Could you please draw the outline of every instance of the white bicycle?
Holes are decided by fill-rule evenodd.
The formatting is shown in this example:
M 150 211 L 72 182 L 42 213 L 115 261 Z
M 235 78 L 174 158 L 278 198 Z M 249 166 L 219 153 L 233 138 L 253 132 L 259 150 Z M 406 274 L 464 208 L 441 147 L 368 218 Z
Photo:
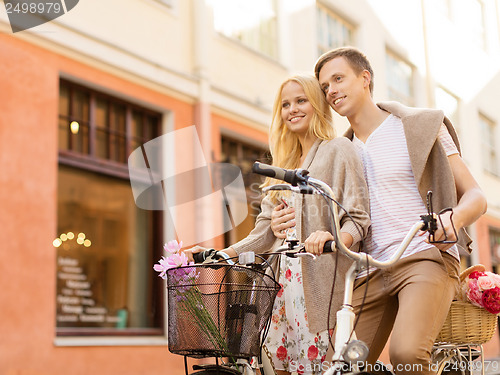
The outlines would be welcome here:
M 279 287 L 274 274 L 265 271 L 268 265 L 267 261 L 256 262 L 254 253 L 242 253 L 237 261 L 220 252 L 211 249 L 194 255 L 196 263 L 204 263 L 196 266 L 179 267 L 195 269 L 198 274 L 196 281 L 189 284 L 179 285 L 177 276 L 179 268 L 168 270 L 169 326 L 169 350 L 174 353 L 184 355 L 186 375 L 188 374 L 187 357 L 216 357 L 216 365 L 195 366 L 192 375 L 239 374 L 252 375 L 256 373 L 255 357 L 261 353 L 262 345 L 275 297 Z M 431 194 L 428 195 L 428 213 L 413 225 L 392 258 L 384 262 L 377 261 L 368 254 L 354 252 L 347 248 L 340 239 L 338 208 L 333 191 L 326 183 L 309 176 L 305 169 L 287 170 L 256 162 L 253 167 L 253 172 L 287 182 L 266 187 L 262 191 L 277 190 L 286 190 L 301 194 L 321 194 L 328 202 L 333 222 L 333 241 L 328 241 L 323 248 L 325 253 L 337 250 L 354 260 L 346 275 L 343 303 L 338 313 L 331 366 L 323 375 L 364 374 L 392 374 L 382 363 L 377 363 L 376 371 L 368 372 L 364 369 L 369 350 L 366 344 L 357 339 L 354 331 L 356 318 L 352 305 L 354 282 L 359 273 L 372 267 L 387 268 L 399 260 L 415 235 L 421 230 L 429 232 L 432 242 L 439 215 L 432 213 Z M 198 330 L 196 325 L 181 321 L 182 302 L 179 298 L 178 289 L 194 288 L 199 292 L 201 300 L 210 316 L 211 331 L 218 331 L 221 339 L 215 340 L 208 330 Z M 304 247 L 298 240 L 292 239 L 276 251 L 265 255 L 285 255 L 293 257 L 315 256 L 305 252 Z M 179 326 L 189 327 L 187 335 Z M 230 359 L 222 362 L 223 357 Z M 262 306 L 256 306 L 259 300 Z

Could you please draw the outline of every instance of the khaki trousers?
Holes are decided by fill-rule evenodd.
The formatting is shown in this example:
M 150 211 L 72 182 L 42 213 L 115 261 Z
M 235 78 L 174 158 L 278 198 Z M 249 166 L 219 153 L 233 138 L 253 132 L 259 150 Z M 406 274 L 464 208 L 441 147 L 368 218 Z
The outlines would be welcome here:
M 436 372 L 430 362 L 430 357 L 433 344 L 445 320 L 458 286 L 459 263 L 456 258 L 434 247 L 402 259 L 392 267 L 384 270 L 376 270 L 371 274 L 367 283 L 367 277 L 356 280 L 353 296 L 353 305 L 359 320 L 355 329 L 357 338 L 365 342 L 371 350 L 367 366 L 375 363 L 382 351 L 392 331 L 389 353 L 393 371 L 397 374 L 432 374 Z M 368 289 L 362 312 L 360 310 L 366 285 Z

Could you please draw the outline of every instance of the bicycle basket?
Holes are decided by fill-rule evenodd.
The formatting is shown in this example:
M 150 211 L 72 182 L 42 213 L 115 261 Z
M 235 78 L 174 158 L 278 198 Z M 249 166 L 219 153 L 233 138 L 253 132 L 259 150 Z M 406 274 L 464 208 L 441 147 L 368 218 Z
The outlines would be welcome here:
M 450 308 L 448 315 L 436 340 L 437 343 L 470 344 L 483 344 L 491 339 L 496 329 L 497 323 L 497 315 L 491 313 L 482 308 L 475 306 L 468 302 L 457 301 L 453 301 Z
M 168 345 L 170 352 L 195 358 L 216 356 L 240 358 L 247 358 L 259 355 L 260 343 L 260 336 L 271 314 L 275 298 L 280 286 L 272 277 L 259 271 L 242 266 L 223 264 L 202 264 L 169 269 L 167 273 L 168 311 Z

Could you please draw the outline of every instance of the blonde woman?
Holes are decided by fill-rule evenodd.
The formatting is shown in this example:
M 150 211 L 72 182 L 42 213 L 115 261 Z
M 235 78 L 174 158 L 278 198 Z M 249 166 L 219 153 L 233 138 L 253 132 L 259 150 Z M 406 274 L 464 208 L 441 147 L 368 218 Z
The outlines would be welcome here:
M 326 182 L 332 187 L 343 209 L 339 211 L 342 241 L 349 247 L 356 248 L 367 233 L 370 224 L 367 187 L 364 179 L 362 163 L 351 142 L 345 138 L 335 138 L 330 109 L 315 77 L 307 75 L 297 75 L 288 79 L 280 86 L 273 107 L 273 116 L 270 132 L 270 149 L 274 165 L 289 169 L 302 168 L 308 170 L 311 176 Z M 282 288 L 275 301 L 270 330 L 265 342 L 265 348 L 277 374 L 288 374 L 296 371 L 307 374 L 320 374 L 328 346 L 328 329 L 334 327 L 336 311 L 340 305 L 343 288 L 343 277 L 350 264 L 348 258 L 328 254 L 314 260 L 310 258 L 294 259 L 283 256 L 273 262 Z M 327 204 L 321 196 L 295 196 L 292 204 L 295 211 L 295 227 L 297 238 L 306 245 L 306 250 L 319 255 L 325 241 L 332 239 L 332 220 Z M 264 198 L 261 205 L 262 211 L 257 217 L 255 227 L 246 238 L 223 250 L 231 256 L 236 256 L 242 252 L 251 251 L 258 253 L 267 252 L 282 244 L 284 235 L 275 236 L 270 226 L 272 211 L 281 205 L 283 193 L 273 192 Z M 198 246 L 185 251 L 189 256 L 204 249 Z M 337 273 L 332 305 L 330 302 L 335 269 Z M 276 183 L 271 179 L 266 179 L 264 186 Z M 329 318 L 327 309 L 331 306 Z

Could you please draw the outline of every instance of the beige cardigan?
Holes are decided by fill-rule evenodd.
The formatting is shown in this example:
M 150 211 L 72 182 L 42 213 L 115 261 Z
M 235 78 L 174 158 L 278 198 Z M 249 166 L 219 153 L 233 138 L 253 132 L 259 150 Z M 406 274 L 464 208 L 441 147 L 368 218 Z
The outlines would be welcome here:
M 384 102 L 376 104 L 382 109 L 400 118 L 403 124 L 411 164 L 417 186 L 423 202 L 426 203 L 427 191 L 433 191 L 433 208 L 436 213 L 444 208 L 457 206 L 457 195 L 454 177 L 444 149 L 437 139 L 441 124 L 445 124 L 460 154 L 460 147 L 457 135 L 450 121 L 441 110 L 407 107 L 397 102 Z M 472 241 L 463 228 L 459 233 L 459 245 L 469 252 L 473 251 L 470 246 Z M 352 141 L 353 131 L 351 127 L 344 135 Z
M 351 234 L 356 245 L 365 237 L 370 226 L 369 211 L 369 197 L 361 160 L 355 148 L 349 140 L 342 136 L 329 141 L 316 141 L 307 156 L 301 168 L 309 170 L 311 176 L 327 183 L 333 188 L 338 202 L 346 209 L 360 227 L 359 231 L 343 210 L 339 209 L 341 231 Z M 314 260 L 302 258 L 302 273 L 306 308 L 310 331 L 314 333 L 327 329 L 327 314 L 334 277 L 335 254 L 325 254 Z M 332 232 L 332 219 L 324 199 L 318 195 L 308 195 L 295 197 L 297 232 L 302 243 L 314 230 L 324 230 Z M 231 246 L 238 254 L 247 251 L 266 252 L 282 244 L 282 240 L 276 238 L 270 228 L 271 214 L 275 204 L 266 196 L 261 203 L 262 212 L 258 215 L 254 229 L 246 238 Z M 336 313 L 342 302 L 345 274 L 351 263 L 349 259 L 339 254 L 339 261 L 330 318 L 330 329 L 334 326 Z

